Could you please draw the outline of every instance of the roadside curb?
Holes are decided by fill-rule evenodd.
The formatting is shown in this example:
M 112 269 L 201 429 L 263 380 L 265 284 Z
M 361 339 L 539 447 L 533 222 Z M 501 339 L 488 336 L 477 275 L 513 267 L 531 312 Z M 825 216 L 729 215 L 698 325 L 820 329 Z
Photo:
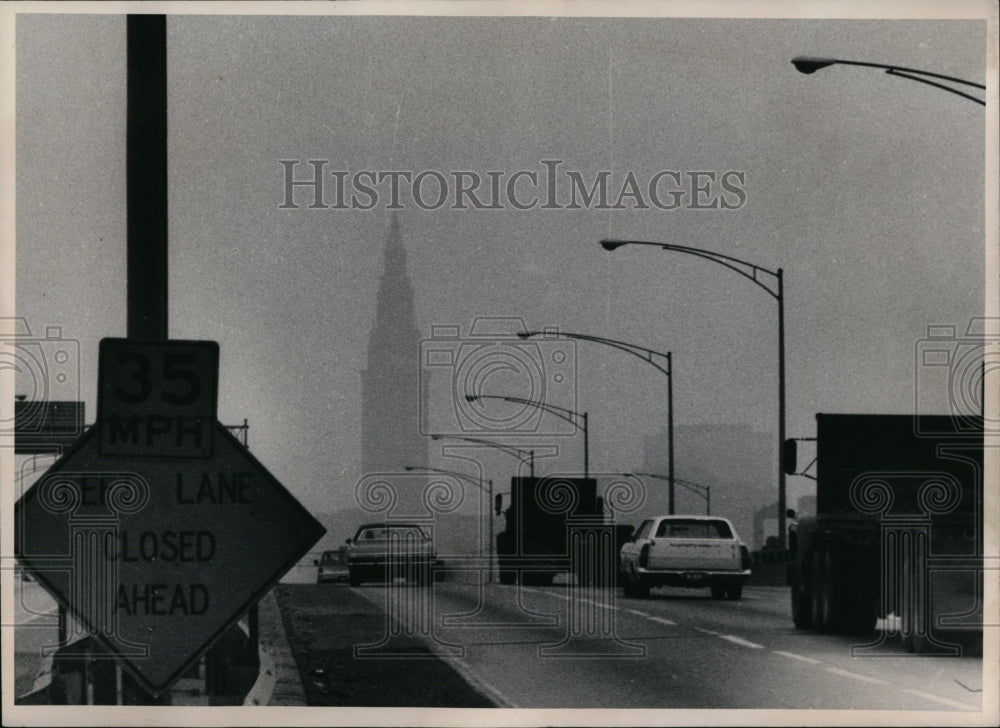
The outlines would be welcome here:
M 260 676 L 247 698 L 247 704 L 279 706 L 308 706 L 298 667 L 289 645 L 280 610 L 273 589 L 259 603 Z
M 438 661 L 450 667 L 471 688 L 483 698 L 493 704 L 493 708 L 515 708 L 519 707 L 497 689 L 477 676 L 461 659 L 446 653 L 440 644 L 433 639 L 429 639 L 424 635 L 420 635 L 421 640 Z M 402 633 L 403 627 L 396 616 L 391 615 L 386 611 L 384 602 L 375 600 L 371 595 L 359 591 L 358 594 L 383 611 L 391 620 L 394 630 Z

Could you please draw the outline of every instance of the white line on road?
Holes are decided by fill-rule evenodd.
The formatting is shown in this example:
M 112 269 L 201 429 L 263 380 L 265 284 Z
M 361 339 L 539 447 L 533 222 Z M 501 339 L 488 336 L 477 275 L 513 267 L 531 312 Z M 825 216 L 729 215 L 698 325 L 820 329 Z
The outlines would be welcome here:
M 717 632 L 698 627 L 693 628 L 699 632 L 710 635 L 715 636 L 719 636 L 722 634 Z
M 676 622 L 668 619 L 650 615 L 646 615 L 646 618 L 652 621 L 666 625 L 671 626 L 675 626 L 678 624 Z
M 595 601 L 578 597 L 575 598 L 571 596 L 552 592 L 544 591 L 543 594 L 568 601 L 576 601 L 587 604 L 602 609 L 607 609 L 616 610 L 619 608 L 615 605 L 604 604 Z
M 825 667 L 824 670 L 831 673 L 845 677 L 874 684 L 880 684 L 884 685 L 889 684 L 887 681 L 853 672 L 834 667 Z
M 911 689 L 906 689 L 903 691 L 941 704 L 966 710 L 975 710 L 978 708 L 968 704 L 942 697 L 920 691 Z
M 627 611 L 635 615 L 642 617 L 647 617 L 652 616 L 647 613 L 638 610 L 632 609 L 628 609 Z
M 764 646 L 741 638 L 734 635 L 718 635 L 722 639 L 738 645 L 750 648 L 759 649 L 763 649 Z
M 813 664 L 821 664 L 821 661 L 793 653 L 783 651 L 779 650 L 772 650 L 776 654 L 795 659 L 808 663 Z

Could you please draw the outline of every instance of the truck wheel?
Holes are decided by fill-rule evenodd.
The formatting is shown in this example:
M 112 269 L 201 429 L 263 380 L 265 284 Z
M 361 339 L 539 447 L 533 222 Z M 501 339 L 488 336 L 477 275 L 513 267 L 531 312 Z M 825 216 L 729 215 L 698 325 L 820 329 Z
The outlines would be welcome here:
M 818 552 L 813 554 L 809 578 L 810 608 L 811 621 L 815 630 L 822 633 L 828 632 L 830 628 L 829 620 L 829 604 L 826 592 L 827 587 L 824 554 Z
M 804 595 L 800 595 L 797 583 L 791 584 L 791 602 L 793 623 L 796 629 L 801 630 L 811 629 L 813 625 L 810 607 L 810 602 L 808 593 Z
M 718 600 L 722 600 L 726 595 L 726 587 L 721 584 L 713 584 L 711 587 L 711 593 L 712 599 Z
M 727 600 L 733 601 L 737 601 L 741 599 L 743 588 L 743 583 L 732 583 L 726 587 L 726 591 L 725 596 Z

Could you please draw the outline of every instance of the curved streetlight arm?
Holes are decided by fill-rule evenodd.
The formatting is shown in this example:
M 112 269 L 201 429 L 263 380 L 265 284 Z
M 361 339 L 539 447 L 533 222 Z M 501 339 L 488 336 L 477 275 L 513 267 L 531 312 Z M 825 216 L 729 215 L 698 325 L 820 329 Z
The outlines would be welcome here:
M 668 392 L 668 440 L 669 458 L 671 478 L 669 484 L 669 513 L 674 514 L 675 505 L 673 476 L 674 464 L 673 386 L 672 365 L 672 352 L 663 353 L 644 347 L 613 339 L 569 332 L 559 332 L 561 336 L 603 344 L 630 354 L 645 361 L 667 376 Z M 544 332 L 530 331 L 518 333 L 519 338 L 526 339 Z M 666 367 L 661 366 L 653 357 L 658 356 L 666 360 Z
M 685 487 L 690 491 L 697 494 L 703 498 L 705 498 L 707 494 L 710 490 L 710 486 L 706 486 L 682 479 L 675 479 L 675 482 Z
M 901 72 L 945 80 L 986 90 L 985 85 L 946 75 L 894 65 L 836 59 L 809 57 L 795 57 L 791 62 L 799 72 L 809 74 L 831 65 L 848 65 L 883 69 L 891 73 Z
M 561 418 L 577 428 L 583 430 L 584 444 L 584 478 L 589 478 L 589 437 L 588 416 L 587 412 L 580 413 L 569 409 L 547 404 L 542 402 L 517 397 L 494 395 L 466 395 L 466 401 L 473 402 L 485 399 L 496 399 L 539 408 Z
M 786 475 L 782 466 L 780 454 L 785 441 L 786 420 L 785 389 L 784 296 L 783 269 L 771 270 L 732 256 L 692 247 L 657 242 L 611 239 L 605 239 L 600 242 L 605 250 L 612 251 L 624 245 L 634 244 L 658 247 L 664 250 L 688 253 L 720 264 L 740 274 L 770 294 L 778 303 L 778 402 L 779 418 L 778 437 L 779 441 L 778 484 L 778 525 L 780 546 L 783 550 L 786 545 Z M 762 272 L 774 278 L 770 285 L 757 276 Z
M 699 496 L 706 502 L 706 514 L 710 514 L 710 495 L 711 487 L 674 477 L 672 481 L 684 487 L 691 492 Z M 666 481 L 670 481 L 670 477 L 659 474 L 642 472 L 625 473 L 626 476 L 636 476 L 649 477 Z
M 971 95 L 950 87 L 946 85 L 918 77 L 910 74 L 897 71 L 893 69 L 886 72 L 888 75 L 892 75 L 920 82 L 952 93 L 981 105 L 985 106 L 985 101 L 977 98 Z M 970 85 L 978 86 L 978 84 L 972 84 Z
M 929 80 L 933 78 L 985 90 L 985 85 L 946 75 L 904 67 L 884 64 L 833 59 L 806 57 L 795 57 L 791 62 L 800 73 L 811 74 L 818 70 L 833 65 L 848 65 L 875 68 L 885 70 L 887 74 L 904 78 L 926 84 L 955 94 L 984 106 L 986 102 L 949 86 Z
M 499 450 L 515 458 L 520 462 L 529 462 L 532 477 L 534 477 L 534 450 L 526 450 L 484 439 L 470 437 L 436 434 L 429 435 L 432 440 L 450 439 L 462 441 L 481 445 Z
M 473 402 L 485 399 L 494 399 L 517 403 L 540 408 L 547 411 L 577 427 L 582 427 L 579 423 L 581 419 L 584 415 L 573 410 L 568 409 L 533 400 L 509 396 L 493 395 L 466 395 L 466 401 Z
M 647 362 L 669 377 L 671 373 L 671 353 L 664 353 L 624 342 L 595 336 L 559 331 L 554 334 L 558 337 L 562 337 L 590 341 L 607 345 L 631 354 Z M 552 335 L 547 332 L 539 331 L 518 332 L 518 338 L 525 339 L 541 335 Z M 666 369 L 656 362 L 653 356 L 659 356 L 667 361 Z
M 661 249 L 689 254 L 716 262 L 736 272 L 754 283 L 766 291 L 776 299 L 780 300 L 782 294 L 781 289 L 781 281 L 782 273 L 781 269 L 772 270 L 732 256 L 716 252 L 688 246 L 647 241 L 612 239 L 604 239 L 600 241 L 605 250 L 612 251 L 625 245 L 642 245 L 653 246 Z M 758 274 L 766 274 L 772 277 L 777 285 L 773 288 L 764 280 L 758 277 Z

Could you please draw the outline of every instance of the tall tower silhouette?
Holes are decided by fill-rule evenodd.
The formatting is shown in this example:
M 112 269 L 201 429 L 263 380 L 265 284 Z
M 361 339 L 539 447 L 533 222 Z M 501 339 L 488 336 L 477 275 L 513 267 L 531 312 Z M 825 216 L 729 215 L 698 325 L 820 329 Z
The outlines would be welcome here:
M 428 445 L 420 430 L 421 392 L 419 370 L 419 336 L 415 313 L 412 286 L 406 267 L 406 256 L 397 215 L 393 212 L 384 254 L 384 262 L 378 290 L 375 320 L 369 337 L 367 367 L 362 373 L 362 475 L 380 472 L 401 472 L 404 466 L 425 466 L 428 461 Z

